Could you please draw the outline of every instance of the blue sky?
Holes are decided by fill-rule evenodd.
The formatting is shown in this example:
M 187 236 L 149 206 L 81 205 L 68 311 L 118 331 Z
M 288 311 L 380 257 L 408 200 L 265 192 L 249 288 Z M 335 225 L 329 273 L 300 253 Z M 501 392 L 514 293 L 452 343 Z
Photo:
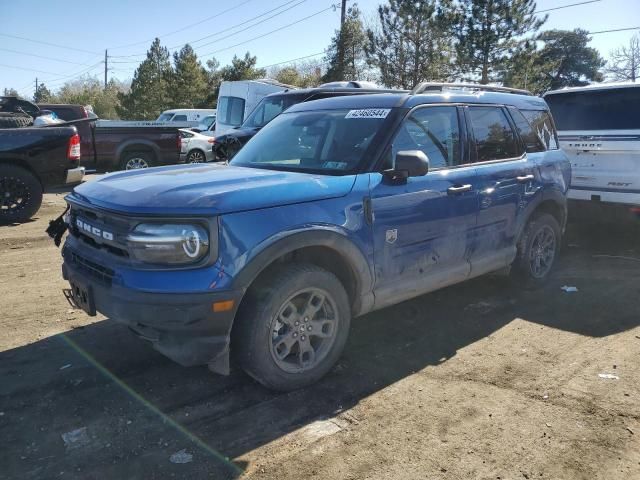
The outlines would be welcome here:
M 0 0 L 3 27 L 0 33 L 0 93 L 4 87 L 16 87 L 22 94 L 31 96 L 36 76 L 53 90 L 78 74 L 87 73 L 103 78 L 104 49 L 108 49 L 111 70 L 108 76 L 123 79 L 129 79 L 155 36 L 160 36 L 163 45 L 176 48 L 190 41 L 203 61 L 214 56 L 225 66 L 235 54 L 242 55 L 248 50 L 257 57 L 260 67 L 324 51 L 339 24 L 340 12 L 330 7 L 340 0 L 253 0 L 177 2 L 173 0 L 107 0 L 100 2 L 81 0 Z M 550 18 L 543 28 L 573 29 L 578 27 L 591 31 L 597 31 L 640 26 L 640 0 L 601 0 L 591 3 L 549 12 Z M 591 45 L 597 48 L 605 58 L 611 49 L 628 41 L 634 31 L 594 35 Z M 358 0 L 358 5 L 367 18 L 373 18 L 380 0 Z M 538 0 L 538 10 L 576 3 L 582 0 Z M 12 35 L 54 44 L 65 48 L 5 36 Z M 299 22 L 274 33 L 269 33 L 294 22 Z M 250 20 L 263 14 L 261 18 Z

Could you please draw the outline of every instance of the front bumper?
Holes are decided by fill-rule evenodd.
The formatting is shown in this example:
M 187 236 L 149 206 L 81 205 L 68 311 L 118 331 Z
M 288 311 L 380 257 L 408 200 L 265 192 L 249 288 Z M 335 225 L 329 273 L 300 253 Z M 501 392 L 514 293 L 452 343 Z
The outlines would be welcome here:
M 67 170 L 66 179 L 65 184 L 67 185 L 80 183 L 82 181 L 85 174 L 85 167 L 81 166 L 71 169 Z
M 95 310 L 114 320 L 127 326 L 140 337 L 151 342 L 154 348 L 183 366 L 209 364 L 212 369 L 218 373 L 228 373 L 228 362 L 230 331 L 243 291 L 206 292 L 198 293 L 149 292 L 130 289 L 108 279 L 108 268 L 97 270 L 100 266 L 65 246 L 63 252 L 62 274 L 64 279 L 86 287 L 91 293 Z M 214 312 L 213 303 L 233 300 L 233 308 L 226 311 Z

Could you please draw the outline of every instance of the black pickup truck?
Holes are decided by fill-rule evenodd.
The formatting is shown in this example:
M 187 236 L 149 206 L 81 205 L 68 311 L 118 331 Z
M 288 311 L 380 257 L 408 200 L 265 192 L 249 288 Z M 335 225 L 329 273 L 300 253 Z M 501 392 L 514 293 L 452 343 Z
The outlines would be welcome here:
M 32 123 L 33 118 L 29 119 L 29 102 L 19 100 L 23 103 L 0 102 L 0 115 L 4 126 L 24 128 L 0 128 L 0 224 L 23 222 L 35 215 L 41 205 L 43 193 L 55 187 L 78 184 L 84 176 L 84 167 L 80 167 L 80 138 L 75 126 L 51 126 L 35 127 L 23 126 Z

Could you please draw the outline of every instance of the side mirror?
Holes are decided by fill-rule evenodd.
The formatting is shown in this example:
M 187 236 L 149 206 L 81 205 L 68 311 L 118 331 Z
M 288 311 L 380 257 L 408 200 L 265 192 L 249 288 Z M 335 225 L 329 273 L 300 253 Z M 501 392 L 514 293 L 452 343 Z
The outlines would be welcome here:
M 394 171 L 398 173 L 402 173 L 409 177 L 423 176 L 427 174 L 429 169 L 429 160 L 426 154 L 420 150 L 406 150 L 397 152 L 395 159 Z

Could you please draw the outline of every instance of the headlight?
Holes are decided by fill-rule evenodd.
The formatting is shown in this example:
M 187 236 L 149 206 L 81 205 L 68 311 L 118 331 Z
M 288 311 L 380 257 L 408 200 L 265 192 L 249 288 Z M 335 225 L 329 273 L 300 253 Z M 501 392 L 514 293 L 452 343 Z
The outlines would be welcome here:
M 209 250 L 209 238 L 208 233 L 202 226 L 187 224 L 139 224 L 127 238 L 130 256 L 136 260 L 148 263 L 171 265 L 181 265 L 195 263 L 205 257 Z

